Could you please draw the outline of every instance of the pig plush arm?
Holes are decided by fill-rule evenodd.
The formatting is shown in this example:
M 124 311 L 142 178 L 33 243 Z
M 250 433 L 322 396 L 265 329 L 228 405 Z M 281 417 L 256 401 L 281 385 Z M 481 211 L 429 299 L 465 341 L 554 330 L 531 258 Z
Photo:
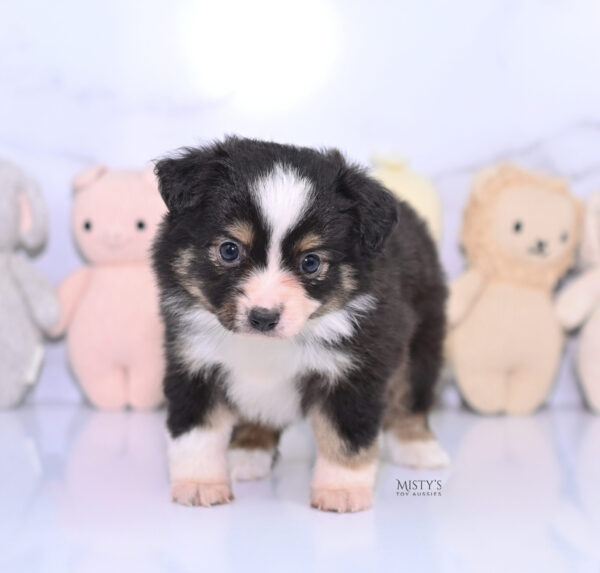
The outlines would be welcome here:
M 69 275 L 60 285 L 58 289 L 58 297 L 60 305 L 60 317 L 55 323 L 50 332 L 53 336 L 58 337 L 64 334 L 83 295 L 89 283 L 91 276 L 91 270 L 87 267 L 83 267 Z
M 575 279 L 561 291 L 557 297 L 555 305 L 556 312 L 560 322 L 566 330 L 571 330 L 576 328 L 582 324 L 588 317 L 592 311 L 600 302 L 600 268 L 596 268 L 586 272 Z
M 59 302 L 52 286 L 42 274 L 28 261 L 18 256 L 11 257 L 11 270 L 16 281 L 19 286 L 24 299 L 31 314 L 33 320 L 43 331 L 48 332 L 58 320 L 60 313 Z
M 466 316 L 484 288 L 485 282 L 483 277 L 480 272 L 475 269 L 470 269 L 451 283 L 447 309 L 448 326 L 451 328 L 458 325 Z

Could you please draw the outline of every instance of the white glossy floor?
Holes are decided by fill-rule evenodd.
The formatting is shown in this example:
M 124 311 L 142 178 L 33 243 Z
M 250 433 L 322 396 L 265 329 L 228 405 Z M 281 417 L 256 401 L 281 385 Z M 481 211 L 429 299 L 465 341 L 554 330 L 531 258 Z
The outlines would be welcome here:
M 98 572 L 297 571 L 435 571 L 512 572 L 599 571 L 600 560 L 600 419 L 578 410 L 549 410 L 527 419 L 488 419 L 457 411 L 436 412 L 432 424 L 454 460 L 450 470 L 441 472 L 403 470 L 384 462 L 379 473 L 375 509 L 360 514 L 342 515 L 321 513 L 307 506 L 313 445 L 306 425 L 293 428 L 284 435 L 282 454 L 271 479 L 234 486 L 236 499 L 231 505 L 207 509 L 177 507 L 168 501 L 162 413 L 99 413 L 84 407 L 40 406 L 0 414 L 0 572 Z M 442 479 L 441 497 L 397 496 L 397 479 Z

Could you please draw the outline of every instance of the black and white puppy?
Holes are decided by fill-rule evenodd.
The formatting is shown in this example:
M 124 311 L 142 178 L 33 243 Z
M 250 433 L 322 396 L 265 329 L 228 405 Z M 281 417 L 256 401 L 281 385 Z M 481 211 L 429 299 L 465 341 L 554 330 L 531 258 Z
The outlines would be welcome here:
M 167 370 L 164 385 L 168 406 L 169 454 L 172 499 L 182 504 L 207 506 L 232 500 L 231 479 L 255 479 L 269 474 L 281 430 L 305 414 L 311 417 L 318 451 L 312 486 L 312 505 L 324 510 L 355 511 L 370 507 L 375 476 L 378 436 L 382 429 L 389 433 L 391 457 L 396 463 L 422 467 L 444 466 L 449 460 L 429 430 L 426 417 L 441 364 L 446 287 L 434 245 L 423 222 L 407 204 L 399 202 L 361 169 L 346 162 L 340 153 L 232 137 L 220 143 L 181 152 L 177 157 L 160 160 L 155 167 L 161 193 L 169 209 L 154 245 L 154 266 L 161 292 L 161 307 L 166 326 Z

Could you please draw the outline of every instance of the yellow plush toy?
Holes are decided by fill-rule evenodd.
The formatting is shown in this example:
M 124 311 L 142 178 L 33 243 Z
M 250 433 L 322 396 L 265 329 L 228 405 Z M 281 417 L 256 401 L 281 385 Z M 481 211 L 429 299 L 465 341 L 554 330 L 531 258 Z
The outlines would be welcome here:
M 424 219 L 435 242 L 439 244 L 442 231 L 442 208 L 439 196 L 432 183 L 424 177 L 410 170 L 407 164 L 400 159 L 391 156 L 375 155 L 373 159 L 374 167 L 371 174 L 400 199 L 405 201 Z
M 571 195 L 565 182 L 559 179 L 527 171 L 512 165 L 504 164 L 481 173 L 476 179 L 464 216 L 461 240 L 470 269 L 452 284 L 448 306 L 449 333 L 447 340 L 447 354 L 463 398 L 473 409 L 482 413 L 528 414 L 543 404 L 550 390 L 562 354 L 563 334 L 553 306 L 553 292 L 557 282 L 573 263 L 580 232 L 582 209 L 578 201 Z

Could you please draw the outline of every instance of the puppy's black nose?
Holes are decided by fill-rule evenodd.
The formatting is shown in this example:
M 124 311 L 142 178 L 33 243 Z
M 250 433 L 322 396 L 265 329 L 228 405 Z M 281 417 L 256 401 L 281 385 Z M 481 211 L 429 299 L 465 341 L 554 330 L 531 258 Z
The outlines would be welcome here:
M 548 243 L 544 240 L 538 240 L 536 245 L 538 252 L 542 253 L 545 251 L 547 244 Z
M 274 329 L 278 323 L 280 318 L 280 312 L 277 310 L 254 307 L 249 314 L 249 321 L 252 327 L 253 328 L 261 332 L 266 332 Z

